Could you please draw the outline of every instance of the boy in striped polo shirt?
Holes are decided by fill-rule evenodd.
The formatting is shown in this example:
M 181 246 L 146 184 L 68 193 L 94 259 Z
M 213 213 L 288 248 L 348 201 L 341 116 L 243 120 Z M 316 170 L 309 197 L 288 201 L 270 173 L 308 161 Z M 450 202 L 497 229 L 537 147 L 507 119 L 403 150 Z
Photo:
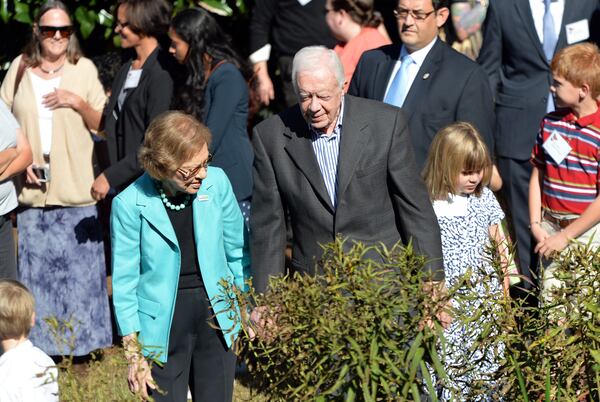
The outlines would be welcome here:
M 590 43 L 583 43 L 564 48 L 556 54 L 551 64 L 553 83 L 551 88 L 558 110 L 545 116 L 542 122 L 532 154 L 533 167 L 529 189 L 529 207 L 531 232 L 536 241 L 535 251 L 541 257 L 550 258 L 553 253 L 563 251 L 575 240 L 580 243 L 587 243 L 591 240 L 593 248 L 600 246 L 600 113 L 597 100 L 600 95 L 600 52 L 597 46 Z M 557 266 L 551 262 L 544 270 L 541 287 L 541 300 L 550 301 L 552 287 L 561 287 L 561 282 L 552 275 Z

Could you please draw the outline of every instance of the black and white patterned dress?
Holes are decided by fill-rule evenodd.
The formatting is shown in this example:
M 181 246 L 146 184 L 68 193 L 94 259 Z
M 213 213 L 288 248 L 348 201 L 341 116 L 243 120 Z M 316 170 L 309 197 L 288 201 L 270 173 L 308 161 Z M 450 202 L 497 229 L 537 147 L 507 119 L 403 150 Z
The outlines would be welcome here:
M 450 195 L 447 201 L 435 201 L 434 205 L 441 232 L 445 274 L 448 287 L 452 289 L 470 270 L 469 285 L 460 288 L 461 296 L 457 295 L 453 302 L 457 317 L 445 333 L 445 365 L 451 383 L 441 393 L 441 400 L 451 400 L 451 391 L 447 388 L 454 388 L 454 400 L 489 400 L 496 389 L 495 383 L 487 380 L 498 368 L 497 362 L 502 353 L 502 345 L 489 353 L 483 353 L 479 350 L 470 350 L 476 338 L 481 334 L 485 321 L 491 319 L 489 311 L 499 304 L 494 302 L 502 297 L 502 289 L 497 275 L 489 262 L 489 226 L 501 223 L 504 215 L 494 195 L 487 187 L 479 197 L 474 195 L 464 196 Z M 486 390 L 486 396 L 475 398 L 469 395 L 473 381 L 484 380 L 483 386 Z M 473 320 L 465 324 L 463 318 Z M 479 295 L 489 295 L 485 299 Z M 486 313 L 478 317 L 482 310 Z

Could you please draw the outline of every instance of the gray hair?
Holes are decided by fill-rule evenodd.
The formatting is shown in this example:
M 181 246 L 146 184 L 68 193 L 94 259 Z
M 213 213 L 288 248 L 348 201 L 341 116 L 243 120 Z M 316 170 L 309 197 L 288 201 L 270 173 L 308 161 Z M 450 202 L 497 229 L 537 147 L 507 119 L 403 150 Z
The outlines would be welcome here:
M 343 88 L 345 80 L 345 76 L 343 66 L 338 56 L 334 51 L 323 46 L 309 46 L 303 48 L 297 52 L 293 59 L 292 72 L 292 83 L 295 92 L 298 96 L 297 76 L 300 72 L 309 71 L 309 72 L 318 71 L 325 68 L 334 73 L 340 88 Z

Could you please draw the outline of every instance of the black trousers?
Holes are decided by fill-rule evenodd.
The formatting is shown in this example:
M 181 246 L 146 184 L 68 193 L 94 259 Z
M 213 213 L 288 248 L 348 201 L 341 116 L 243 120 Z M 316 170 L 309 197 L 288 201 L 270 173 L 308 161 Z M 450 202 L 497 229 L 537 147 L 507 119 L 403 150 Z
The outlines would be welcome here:
M 189 385 L 194 402 L 231 402 L 233 394 L 233 385 L 235 373 L 236 355 L 228 349 L 220 331 L 209 326 L 209 322 L 216 324 L 216 320 L 211 318 L 212 312 L 204 287 L 194 289 L 182 289 L 177 292 L 176 304 L 170 334 L 168 355 L 167 362 L 161 367 L 155 364 L 152 368 L 152 376 L 158 385 L 167 395 L 162 395 L 155 391 L 150 393 L 156 402 L 186 402 L 188 386 Z
M 515 234 L 516 245 L 519 267 L 522 274 L 531 280 L 534 284 L 526 282 L 518 285 L 528 289 L 537 286 L 537 260 L 533 252 L 534 242 L 529 227 L 530 222 L 528 204 L 529 181 L 532 171 L 532 167 L 529 160 L 523 161 L 507 158 L 499 157 L 497 161 L 500 174 L 503 180 L 503 186 L 502 191 L 505 198 L 509 205 L 512 224 Z
M 9 214 L 4 215 L 0 215 L 0 278 L 5 279 L 17 279 L 17 267 L 12 223 Z

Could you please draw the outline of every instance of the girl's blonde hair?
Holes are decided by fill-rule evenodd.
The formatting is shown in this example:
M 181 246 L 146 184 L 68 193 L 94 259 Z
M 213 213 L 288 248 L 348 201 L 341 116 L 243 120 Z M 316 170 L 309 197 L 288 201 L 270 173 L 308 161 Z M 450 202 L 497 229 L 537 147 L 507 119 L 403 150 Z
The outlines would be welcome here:
M 488 185 L 492 174 L 492 162 L 486 145 L 474 126 L 465 122 L 458 122 L 449 125 L 440 130 L 434 138 L 430 147 L 426 165 L 423 174 L 425 182 L 432 200 L 447 199 L 448 193 L 457 194 L 456 186 L 458 177 L 462 171 L 483 171 L 483 179 L 476 188 L 474 194 L 480 196 L 484 187 Z

